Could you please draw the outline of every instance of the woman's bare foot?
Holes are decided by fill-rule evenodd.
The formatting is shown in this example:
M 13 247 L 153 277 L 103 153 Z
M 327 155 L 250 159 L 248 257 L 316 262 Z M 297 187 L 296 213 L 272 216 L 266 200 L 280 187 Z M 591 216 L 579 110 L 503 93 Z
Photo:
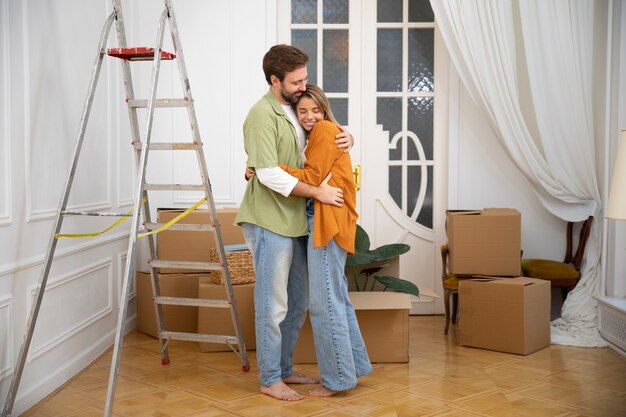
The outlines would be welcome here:
M 296 384 L 318 384 L 320 381 L 317 379 L 300 373 L 294 372 L 289 376 L 282 379 L 283 382 L 287 384 L 291 383 Z
M 280 400 L 289 401 L 293 401 L 302 400 L 303 398 L 299 393 L 292 389 L 287 386 L 282 380 L 266 387 L 262 385 L 260 389 L 261 393 L 265 394 Z
M 322 385 L 321 386 L 315 389 L 316 390 L 309 391 L 309 394 L 314 397 L 330 397 L 340 391 L 337 391 L 331 390 L 326 387 Z

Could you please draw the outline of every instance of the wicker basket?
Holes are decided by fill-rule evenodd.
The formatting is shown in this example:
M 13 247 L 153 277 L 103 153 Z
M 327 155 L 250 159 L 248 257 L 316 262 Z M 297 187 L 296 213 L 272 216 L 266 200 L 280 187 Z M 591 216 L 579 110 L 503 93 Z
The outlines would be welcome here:
M 248 249 L 226 252 L 226 258 L 228 265 L 232 285 L 252 283 L 255 282 L 255 276 L 253 262 L 251 253 Z M 211 279 L 213 283 L 223 285 L 225 284 L 224 274 L 220 271 L 210 271 Z M 219 262 L 219 255 L 217 249 L 211 247 L 210 252 L 211 262 Z

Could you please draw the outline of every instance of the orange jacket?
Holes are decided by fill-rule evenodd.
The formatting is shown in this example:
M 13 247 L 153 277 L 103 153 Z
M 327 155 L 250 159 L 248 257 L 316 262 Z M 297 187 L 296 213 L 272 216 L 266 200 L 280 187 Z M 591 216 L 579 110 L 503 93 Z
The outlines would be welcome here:
M 317 200 L 314 201 L 314 219 L 313 242 L 315 247 L 324 247 L 334 238 L 336 243 L 349 253 L 354 253 L 357 214 L 356 209 L 356 194 L 350 156 L 337 146 L 334 142 L 340 130 L 336 125 L 329 121 L 320 121 L 314 126 L 309 135 L 305 151 L 306 161 L 303 169 L 291 168 L 279 163 L 279 166 L 290 174 L 307 184 L 319 185 L 329 173 L 333 174 L 328 184 L 343 190 L 344 204 L 340 207 L 321 203 Z

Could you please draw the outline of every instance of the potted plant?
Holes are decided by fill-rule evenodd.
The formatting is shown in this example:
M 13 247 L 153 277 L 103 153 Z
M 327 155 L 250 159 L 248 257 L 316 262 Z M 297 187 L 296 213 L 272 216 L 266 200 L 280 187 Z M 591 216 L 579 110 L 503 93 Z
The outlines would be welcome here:
M 396 277 L 375 275 L 388 266 L 385 262 L 409 251 L 411 246 L 404 244 L 387 244 L 374 249 L 370 249 L 370 240 L 368 235 L 362 227 L 357 225 L 355 244 L 355 253 L 348 255 L 346 263 L 346 269 L 350 270 L 352 274 L 356 291 L 374 291 L 377 283 L 383 287 L 383 291 L 390 289 L 395 291 L 414 295 L 419 297 L 419 290 L 417 286 L 411 282 Z

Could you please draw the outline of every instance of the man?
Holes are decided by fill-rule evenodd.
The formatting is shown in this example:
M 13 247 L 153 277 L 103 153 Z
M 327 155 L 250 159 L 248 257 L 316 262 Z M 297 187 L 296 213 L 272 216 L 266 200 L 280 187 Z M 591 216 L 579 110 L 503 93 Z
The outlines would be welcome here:
M 278 164 L 302 168 L 304 159 L 305 134 L 291 106 L 306 89 L 308 56 L 297 48 L 286 45 L 275 45 L 264 55 L 263 68 L 270 91 L 251 108 L 244 124 L 244 143 L 248 158 L 248 166 L 257 173 L 249 181 L 235 222 L 242 226 L 245 238 L 252 251 L 256 276 L 255 295 L 256 352 L 261 388 L 261 392 L 281 400 L 299 400 L 303 397 L 285 384 L 292 383 L 314 384 L 320 381 L 293 371 L 292 354 L 308 308 L 308 281 L 306 255 L 306 239 L 308 228 L 305 210 L 305 197 L 312 197 L 324 203 L 341 206 L 343 202 L 342 190 L 328 185 L 329 176 L 318 187 L 302 183 L 281 169 Z M 352 145 L 351 135 L 345 131 L 338 135 L 338 146 L 348 148 Z

